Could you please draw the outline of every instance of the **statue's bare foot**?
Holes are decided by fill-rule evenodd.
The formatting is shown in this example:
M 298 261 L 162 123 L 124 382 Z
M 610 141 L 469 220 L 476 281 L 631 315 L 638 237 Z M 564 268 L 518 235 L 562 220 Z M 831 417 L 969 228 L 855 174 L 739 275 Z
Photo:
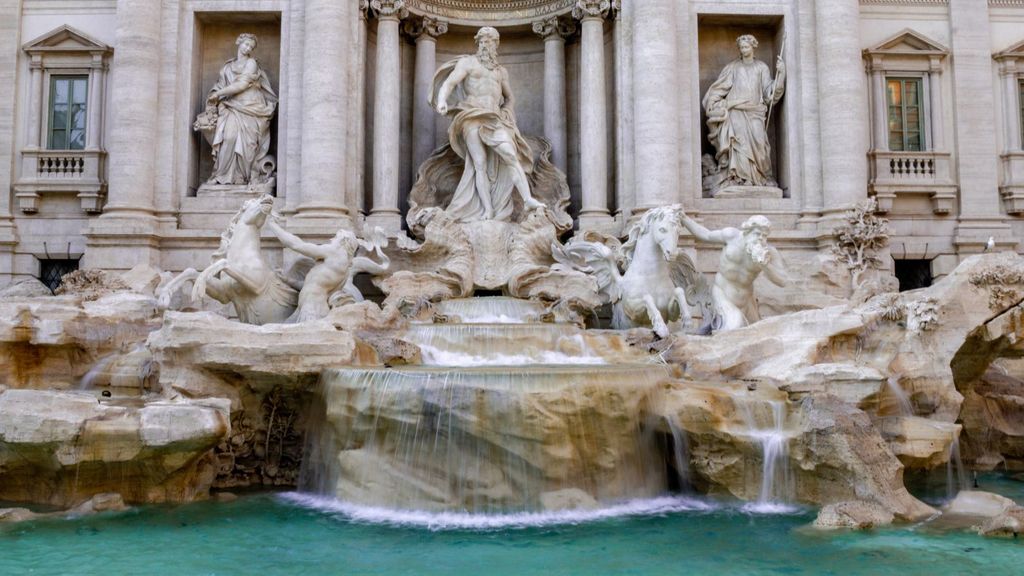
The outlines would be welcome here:
M 486 220 L 492 220 L 494 216 L 493 214 L 493 210 L 485 210 L 484 212 L 483 219 Z
M 533 210 L 539 208 L 544 208 L 545 204 L 531 197 L 526 197 L 524 202 L 526 209 Z

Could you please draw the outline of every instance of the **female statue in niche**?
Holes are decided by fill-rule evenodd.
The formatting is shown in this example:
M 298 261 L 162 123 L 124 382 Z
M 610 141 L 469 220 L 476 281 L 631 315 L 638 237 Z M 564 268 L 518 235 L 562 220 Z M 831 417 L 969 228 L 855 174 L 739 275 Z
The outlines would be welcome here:
M 776 63 L 777 76 L 773 78 L 767 64 L 754 58 L 754 52 L 759 44 L 753 35 L 741 35 L 736 41 L 741 57 L 727 65 L 707 91 L 702 103 L 706 113 L 710 142 L 716 149 L 717 169 L 721 171 L 721 181 L 718 187 L 741 186 L 777 187 L 772 170 L 770 145 L 767 130 L 768 110 L 782 99 L 785 87 L 785 64 L 780 54 Z
M 266 74 L 252 56 L 257 44 L 257 36 L 244 32 L 236 39 L 237 53 L 235 58 L 226 62 L 220 72 L 218 80 L 208 94 L 205 111 L 197 117 L 194 128 L 202 133 L 212 147 L 214 166 L 206 185 L 245 185 L 266 184 L 274 174 L 275 162 L 269 155 L 270 143 L 270 122 L 275 111 L 278 100 Z

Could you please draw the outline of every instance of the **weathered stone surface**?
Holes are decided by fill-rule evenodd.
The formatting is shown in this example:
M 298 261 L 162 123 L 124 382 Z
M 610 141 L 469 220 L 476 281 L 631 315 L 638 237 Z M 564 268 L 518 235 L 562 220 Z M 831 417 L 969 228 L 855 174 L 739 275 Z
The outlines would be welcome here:
M 90 368 L 106 357 L 132 350 L 144 342 L 148 334 L 160 326 L 160 315 L 153 298 L 127 292 L 120 292 L 89 300 L 66 296 L 0 301 L 0 382 L 14 388 L 41 388 L 64 389 L 77 386 Z
M 0 509 L 0 523 L 14 523 L 47 518 L 76 518 L 104 512 L 117 512 L 129 509 L 119 493 L 101 493 L 93 496 L 87 500 L 68 510 L 55 512 L 37 513 L 24 508 L 6 508 Z
M 990 518 L 998 516 L 1016 505 L 1013 500 L 1000 495 L 988 492 L 973 490 L 961 490 L 952 501 L 943 508 L 943 513 L 948 515 Z
M 0 290 L 0 300 L 28 298 L 43 297 L 48 297 L 53 295 L 49 288 L 37 279 L 33 278 L 26 278 L 12 283 Z
M 138 403 L 137 407 L 100 402 L 88 393 L 27 390 L 8 390 L 0 393 L 0 500 L 39 502 L 64 506 L 73 505 L 97 494 L 116 491 L 132 502 L 190 501 L 206 494 L 213 479 L 210 455 L 212 449 L 228 431 L 226 404 L 209 403 L 161 402 Z M 106 500 L 94 503 L 93 510 L 110 509 L 112 504 Z
M 856 500 L 836 503 L 823 506 L 813 524 L 815 528 L 830 529 L 850 528 L 860 530 L 870 529 L 891 524 L 894 519 L 893 513 L 884 507 L 874 502 Z
M 960 435 L 961 425 L 918 417 L 887 417 L 877 423 L 883 436 L 889 443 L 890 447 L 907 469 L 930 469 L 939 467 L 948 461 L 952 443 Z
M 175 387 L 189 387 L 186 375 L 202 370 L 212 373 L 244 375 L 249 378 L 250 383 L 313 382 L 318 374 L 326 368 L 351 365 L 356 355 L 356 341 L 352 334 L 338 329 L 327 320 L 300 324 L 273 324 L 261 326 L 243 324 L 209 313 L 190 313 L 168 312 L 165 316 L 163 326 L 149 337 L 148 346 L 161 365 L 161 383 Z
M 1024 373 L 1020 361 L 1005 359 L 988 371 L 964 392 L 964 401 L 961 415 L 964 431 L 961 438 L 963 455 L 974 467 L 982 469 L 1004 468 L 1008 470 L 1024 470 L 1024 382 L 1021 378 Z
M 66 274 L 62 279 L 61 285 L 55 291 L 55 295 L 73 295 L 85 300 L 94 300 L 112 293 L 129 290 L 129 285 L 118 275 L 98 269 L 80 269 Z
M 148 296 L 154 296 L 156 288 L 160 285 L 162 278 L 160 270 L 143 262 L 129 270 L 120 274 L 119 279 L 132 291 Z
M 984 536 L 995 537 L 1016 537 L 1024 531 L 1024 507 L 1014 505 L 1006 509 L 1000 514 L 989 519 L 976 528 L 978 533 Z
M 856 499 L 877 502 L 902 520 L 914 521 L 930 517 L 935 511 L 909 494 L 903 484 L 903 467 L 865 413 L 833 396 L 825 395 L 813 395 L 803 400 L 797 413 L 800 433 L 790 447 L 792 458 L 795 464 L 797 492 L 806 501 L 822 503 Z

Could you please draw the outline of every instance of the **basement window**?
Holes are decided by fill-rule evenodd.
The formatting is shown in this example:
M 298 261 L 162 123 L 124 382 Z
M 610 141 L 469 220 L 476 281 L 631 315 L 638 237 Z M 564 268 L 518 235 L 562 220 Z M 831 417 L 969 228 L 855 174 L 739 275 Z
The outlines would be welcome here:
M 69 273 L 79 269 L 79 259 L 40 259 L 40 271 L 39 280 L 53 292 L 61 285 L 63 276 Z
M 899 292 L 928 287 L 932 285 L 933 279 L 931 269 L 931 259 L 897 259 L 895 262 L 895 275 L 899 282 Z

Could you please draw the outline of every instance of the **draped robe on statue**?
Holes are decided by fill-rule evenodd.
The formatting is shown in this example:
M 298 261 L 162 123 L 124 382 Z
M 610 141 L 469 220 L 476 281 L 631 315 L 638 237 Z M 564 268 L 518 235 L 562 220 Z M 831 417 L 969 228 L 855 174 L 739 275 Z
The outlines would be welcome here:
M 240 92 L 219 102 L 216 129 L 210 141 L 214 157 L 214 168 L 208 182 L 212 184 L 246 184 L 259 180 L 261 166 L 270 149 L 270 123 L 278 101 L 265 72 L 257 66 L 257 73 L 246 73 L 244 64 L 233 58 L 223 66 L 218 80 L 210 92 L 238 83 L 244 83 L 248 86 Z
M 708 90 L 702 102 L 708 117 L 709 141 L 715 146 L 718 165 L 724 173 L 723 185 L 777 186 L 772 174 L 771 152 L 766 127 L 768 104 L 774 104 L 781 100 L 783 85 L 776 86 L 767 64 L 758 60 L 747 63 L 740 59 L 728 64 Z
M 515 189 L 509 168 L 494 151 L 494 147 L 506 142 L 513 145 L 524 171 L 529 175 L 533 170 L 533 155 L 529 145 L 519 131 L 513 111 L 508 107 L 495 110 L 474 106 L 472 97 L 468 97 L 460 84 L 449 95 L 449 110 L 455 112 L 449 128 L 449 138 L 451 147 L 466 163 L 459 183 L 445 212 L 457 221 L 464 222 L 483 220 L 484 208 L 476 189 L 476 170 L 468 152 L 464 135 L 467 130 L 476 127 L 487 151 L 486 167 L 490 184 L 490 193 L 493 210 L 493 220 L 511 222 L 514 210 Z M 461 59 L 475 57 L 467 55 L 456 58 L 442 66 L 435 75 L 430 102 L 435 109 L 439 90 Z

